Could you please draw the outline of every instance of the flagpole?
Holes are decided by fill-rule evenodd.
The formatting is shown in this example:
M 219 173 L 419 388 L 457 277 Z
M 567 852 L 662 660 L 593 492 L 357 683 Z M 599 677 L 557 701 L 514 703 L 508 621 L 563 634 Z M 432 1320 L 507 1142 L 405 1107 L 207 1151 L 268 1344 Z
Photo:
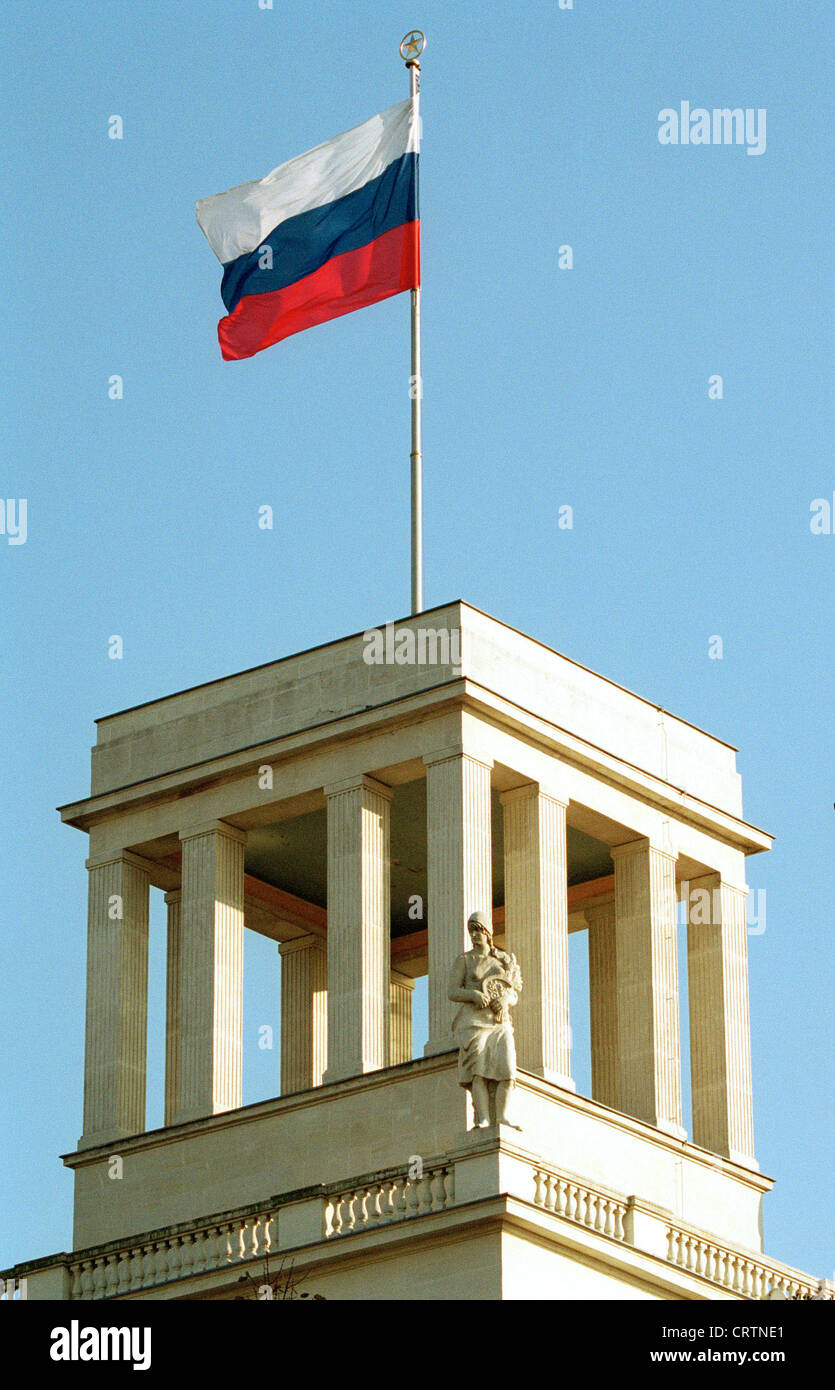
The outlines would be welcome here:
M 411 306 L 411 377 L 410 386 L 411 408 L 411 609 L 413 615 L 423 612 L 423 537 L 422 410 L 421 323 L 421 287 L 410 290 Z M 410 81 L 410 96 L 414 102 L 420 91 L 420 58 L 425 46 L 425 39 L 421 31 L 413 31 L 401 42 L 400 51 L 409 71 Z

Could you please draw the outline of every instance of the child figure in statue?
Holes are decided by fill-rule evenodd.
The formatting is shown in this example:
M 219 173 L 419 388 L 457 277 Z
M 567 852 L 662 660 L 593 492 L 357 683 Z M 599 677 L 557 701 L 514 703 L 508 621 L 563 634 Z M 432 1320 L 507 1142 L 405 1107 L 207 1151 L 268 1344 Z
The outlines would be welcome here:
M 474 912 L 467 923 L 473 949 L 458 956 L 452 969 L 448 994 L 449 1000 L 461 1005 L 453 1023 L 453 1034 L 459 1046 L 458 1080 L 460 1084 L 471 1091 L 476 1127 L 484 1128 L 490 1125 L 489 1105 L 490 1093 L 494 1089 L 496 1122 L 520 1129 L 508 1116 L 508 1105 L 516 1074 L 516 1054 L 510 1007 L 517 1002 L 522 980 L 516 957 L 494 948 L 492 929 L 484 912 Z

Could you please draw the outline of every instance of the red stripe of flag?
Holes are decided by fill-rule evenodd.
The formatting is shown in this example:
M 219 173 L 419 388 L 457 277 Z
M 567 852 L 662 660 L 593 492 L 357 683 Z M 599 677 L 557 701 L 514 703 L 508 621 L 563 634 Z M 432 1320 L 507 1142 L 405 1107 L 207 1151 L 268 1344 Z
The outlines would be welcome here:
M 243 296 L 231 314 L 223 318 L 218 325 L 218 338 L 224 360 L 238 360 L 250 357 L 263 349 L 313 325 L 330 320 L 420 285 L 419 220 L 393 229 L 365 246 L 333 258 L 318 270 L 287 287 L 263 294 Z

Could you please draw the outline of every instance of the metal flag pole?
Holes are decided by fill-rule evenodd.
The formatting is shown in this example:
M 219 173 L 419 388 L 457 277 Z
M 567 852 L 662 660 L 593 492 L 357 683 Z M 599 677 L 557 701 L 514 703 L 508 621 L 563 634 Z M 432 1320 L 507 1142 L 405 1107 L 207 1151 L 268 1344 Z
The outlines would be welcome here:
M 419 614 L 423 609 L 423 525 L 422 474 L 422 382 L 421 359 L 421 290 L 419 286 L 410 290 L 411 304 L 411 378 L 410 383 L 411 417 L 411 614 Z M 409 71 L 411 99 L 417 102 L 420 90 L 420 58 L 425 48 L 425 35 L 414 29 L 400 43 L 400 53 Z M 418 150 L 421 127 L 418 123 Z

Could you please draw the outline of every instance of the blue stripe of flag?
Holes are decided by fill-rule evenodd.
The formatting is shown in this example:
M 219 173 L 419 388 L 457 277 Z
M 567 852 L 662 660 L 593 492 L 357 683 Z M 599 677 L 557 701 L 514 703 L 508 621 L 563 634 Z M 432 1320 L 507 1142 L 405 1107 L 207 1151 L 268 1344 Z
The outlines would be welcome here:
M 417 153 L 408 153 L 390 164 L 382 174 L 354 192 L 329 203 L 285 220 L 253 251 L 228 262 L 224 268 L 221 291 L 226 310 L 231 313 L 242 297 L 282 289 L 315 272 L 334 257 L 366 246 L 383 234 L 418 218 Z M 261 267 L 265 246 L 271 249 L 272 266 Z

